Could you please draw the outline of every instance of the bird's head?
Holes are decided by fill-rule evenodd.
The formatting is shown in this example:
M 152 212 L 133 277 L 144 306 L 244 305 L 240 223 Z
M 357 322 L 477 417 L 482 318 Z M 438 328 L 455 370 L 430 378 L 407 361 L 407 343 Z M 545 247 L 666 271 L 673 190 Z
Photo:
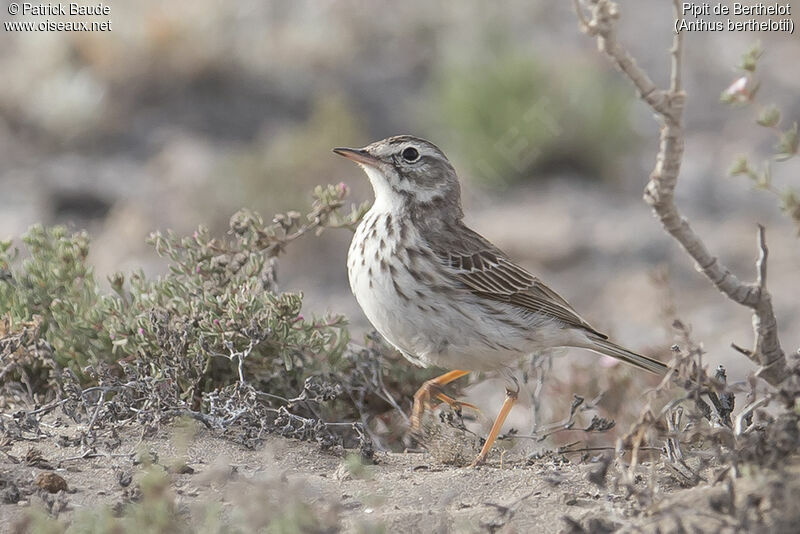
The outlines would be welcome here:
M 462 217 L 460 197 L 460 187 L 456 173 L 444 153 L 434 144 L 422 139 L 407 135 L 401 135 L 378 141 L 359 149 L 347 148 L 334 148 L 333 152 L 356 162 L 364 169 L 372 184 L 376 199 L 376 204 L 389 208 L 404 207 L 423 211 L 434 207 L 458 218 Z

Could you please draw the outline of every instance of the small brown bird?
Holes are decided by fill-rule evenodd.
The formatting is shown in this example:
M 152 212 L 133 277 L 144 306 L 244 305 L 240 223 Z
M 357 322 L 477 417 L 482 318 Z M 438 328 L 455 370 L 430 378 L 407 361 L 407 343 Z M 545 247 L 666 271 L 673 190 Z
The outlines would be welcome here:
M 431 395 L 454 406 L 463 404 L 441 393 L 440 387 L 473 371 L 508 370 L 525 354 L 556 347 L 579 347 L 608 355 L 654 373 L 664 374 L 668 366 L 611 342 L 576 313 L 567 301 L 462 222 L 463 215 L 458 177 L 448 159 L 433 143 L 406 134 L 382 140 L 359 149 L 335 148 L 334 152 L 358 163 L 370 179 L 376 200 L 358 226 L 348 251 L 348 272 L 351 288 L 361 308 L 376 330 L 411 362 L 421 366 L 438 366 L 452 371 L 426 382 L 415 395 L 412 413 L 412 430 L 418 430 L 423 412 L 429 407 Z M 474 465 L 483 463 L 519 393 L 507 387 L 506 400 Z

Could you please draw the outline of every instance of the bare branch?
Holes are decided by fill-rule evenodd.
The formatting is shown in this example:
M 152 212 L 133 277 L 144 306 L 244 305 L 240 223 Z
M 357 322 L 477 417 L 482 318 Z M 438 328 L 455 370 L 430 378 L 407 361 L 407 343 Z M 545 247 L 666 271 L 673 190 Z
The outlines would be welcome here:
M 758 234 L 759 256 L 757 263 L 758 270 L 757 281 L 758 285 L 761 290 L 766 290 L 767 270 L 767 263 L 768 251 L 765 239 L 765 227 L 759 223 L 758 228 Z
M 671 58 L 670 93 L 677 94 L 682 91 L 682 66 L 683 32 L 675 32 L 673 36 L 673 43 L 670 50 Z M 682 14 L 681 7 L 679 0 L 673 0 L 673 9 L 676 18 Z
M 660 145 L 656 163 L 644 192 L 644 198 L 664 227 L 694 260 L 699 270 L 726 296 L 737 303 L 752 309 L 755 338 L 754 348 L 748 355 L 759 367 L 758 375 L 773 385 L 777 385 L 792 374 L 788 367 L 777 334 L 777 324 L 766 283 L 766 266 L 767 252 L 763 227 L 759 227 L 759 258 L 757 264 L 758 275 L 755 283 L 743 282 L 728 270 L 708 249 L 675 206 L 674 193 L 680 171 L 684 147 L 682 119 L 686 96 L 682 89 L 681 66 L 683 39 L 681 32 L 675 32 L 671 49 L 670 89 L 666 90 L 659 89 L 625 49 L 617 42 L 615 25 L 618 14 L 617 5 L 610 0 L 584 0 L 590 15 L 588 19 L 580 0 L 574 0 L 581 29 L 586 33 L 597 38 L 598 46 L 632 82 L 642 98 L 658 116 L 661 123 Z M 673 0 L 675 18 L 681 18 L 681 2 Z
M 749 424 L 745 423 L 750 417 L 755 410 L 769 403 L 771 399 L 770 397 L 764 397 L 750 404 L 743 409 L 742 412 L 737 415 L 734 428 L 736 436 L 741 436 L 748 430 Z
M 637 65 L 633 57 L 617 43 L 616 36 L 615 22 L 618 17 L 618 8 L 616 4 L 608 0 L 588 0 L 590 7 L 591 18 L 587 21 L 578 0 L 574 0 L 575 5 L 581 24 L 582 31 L 597 38 L 598 49 L 606 54 L 614 60 L 617 66 L 630 80 L 636 86 L 640 97 L 646 102 L 660 115 L 671 115 L 671 110 L 669 105 L 667 93 L 657 87 L 650 77 Z

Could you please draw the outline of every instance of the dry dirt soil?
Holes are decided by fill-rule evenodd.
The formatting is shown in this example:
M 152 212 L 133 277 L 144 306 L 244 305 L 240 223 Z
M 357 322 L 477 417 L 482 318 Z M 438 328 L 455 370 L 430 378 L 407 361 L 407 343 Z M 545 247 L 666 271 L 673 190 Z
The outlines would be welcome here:
M 133 429 L 122 432 L 114 453 L 83 456 L 80 447 L 70 442 L 80 429 L 75 425 L 49 427 L 50 437 L 35 441 L 20 440 L 0 448 L 0 501 L 17 501 L 0 504 L 0 531 L 9 533 L 31 508 L 55 502 L 60 517 L 71 518 L 84 509 L 102 504 L 118 509 L 138 495 L 137 485 L 146 467 L 134 458 L 142 458 L 141 451 L 167 470 L 170 490 L 180 508 L 191 514 L 252 515 L 284 512 L 298 502 L 305 502 L 337 532 L 797 532 L 800 462 L 792 462 L 781 472 L 743 472 L 741 477 L 713 483 L 713 468 L 706 473 L 709 482 L 683 489 L 660 464 L 644 464 L 633 493 L 615 483 L 620 471 L 612 464 L 604 487 L 589 480 L 601 468 L 596 457 L 552 454 L 533 459 L 502 460 L 496 452 L 488 464 L 477 469 L 445 465 L 432 453 L 376 453 L 376 465 L 361 467 L 348 460 L 348 450 L 321 451 L 317 444 L 270 436 L 259 450 L 249 450 L 205 428 L 196 429 L 188 439 L 185 432 L 166 427 L 146 439 Z M 42 473 L 60 475 L 69 489 L 49 496 L 35 484 Z

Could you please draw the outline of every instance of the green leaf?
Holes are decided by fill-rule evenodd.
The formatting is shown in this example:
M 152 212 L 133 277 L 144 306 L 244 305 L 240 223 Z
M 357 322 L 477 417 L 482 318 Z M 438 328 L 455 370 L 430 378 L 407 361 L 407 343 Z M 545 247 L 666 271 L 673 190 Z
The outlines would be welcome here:
M 781 209 L 790 215 L 794 219 L 800 223 L 800 200 L 796 191 L 792 189 L 786 189 L 781 196 Z
M 774 104 L 762 110 L 757 120 L 758 124 L 765 127 L 774 127 L 780 122 L 781 116 L 780 112 Z
M 775 159 L 781 161 L 789 159 L 797 154 L 800 142 L 800 138 L 798 136 L 798 124 L 796 121 L 791 128 L 781 133 L 778 144 L 776 146 L 776 154 Z
M 749 50 L 743 54 L 738 68 L 747 72 L 753 73 L 756 70 L 758 61 L 764 52 L 759 41 L 753 44 Z
M 747 158 L 744 156 L 739 156 L 729 168 L 727 172 L 729 176 L 735 176 L 743 174 L 748 174 L 749 170 L 749 166 Z

